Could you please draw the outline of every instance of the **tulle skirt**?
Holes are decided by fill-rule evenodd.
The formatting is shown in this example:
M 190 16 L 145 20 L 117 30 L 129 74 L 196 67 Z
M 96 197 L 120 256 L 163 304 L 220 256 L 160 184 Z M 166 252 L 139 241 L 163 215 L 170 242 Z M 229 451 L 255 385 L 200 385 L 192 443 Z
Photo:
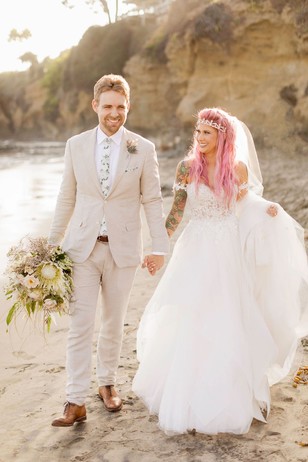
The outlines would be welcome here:
M 190 430 L 210 434 L 222 432 L 242 434 L 249 430 L 253 417 L 264 422 L 270 410 L 270 386 L 288 373 L 300 337 L 308 334 L 307 307 L 304 300 L 307 294 L 307 260 L 301 238 L 299 225 L 280 208 L 278 220 L 265 214 L 266 201 L 247 197 L 246 204 L 242 203 L 238 219 L 234 216 L 217 219 L 194 219 L 190 221 L 177 241 L 169 264 L 143 314 L 137 334 L 137 353 L 139 367 L 133 382 L 133 390 L 145 403 L 151 414 L 157 414 L 160 428 L 168 434 L 184 433 Z M 256 199 L 255 214 L 249 212 L 248 202 Z
M 304 229 L 277 203 L 278 213 L 275 218 L 270 217 L 266 212 L 269 202 L 250 191 L 246 198 L 238 204 L 239 227 L 242 253 L 245 265 L 253 282 L 253 290 L 260 312 L 264 318 L 279 352 L 275 361 L 267 372 L 270 385 L 276 383 L 286 376 L 290 370 L 297 347 L 299 339 L 308 335 L 308 273 L 307 256 L 304 244 Z

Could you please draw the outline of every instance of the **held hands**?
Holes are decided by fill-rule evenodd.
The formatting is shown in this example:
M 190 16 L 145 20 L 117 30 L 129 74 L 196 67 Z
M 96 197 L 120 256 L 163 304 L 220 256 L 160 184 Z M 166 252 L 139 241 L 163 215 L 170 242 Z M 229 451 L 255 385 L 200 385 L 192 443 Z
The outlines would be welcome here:
M 278 207 L 274 204 L 272 204 L 267 208 L 266 213 L 272 217 L 275 217 L 278 213 Z
M 153 276 L 156 274 L 156 271 L 159 271 L 164 264 L 164 256 L 162 255 L 156 255 L 150 254 L 152 255 L 146 255 L 142 264 L 142 268 L 147 268 L 150 274 Z

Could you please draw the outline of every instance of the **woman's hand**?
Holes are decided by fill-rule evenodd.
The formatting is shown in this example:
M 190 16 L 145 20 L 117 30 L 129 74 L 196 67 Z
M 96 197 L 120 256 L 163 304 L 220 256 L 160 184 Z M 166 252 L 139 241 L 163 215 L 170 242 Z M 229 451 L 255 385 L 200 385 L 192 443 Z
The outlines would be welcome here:
M 146 255 L 144 259 L 142 264 L 142 268 L 147 268 L 150 274 L 153 276 L 155 275 L 157 271 L 161 269 L 161 268 L 164 264 L 164 256 L 162 255 L 156 255 L 150 254 L 152 255 Z

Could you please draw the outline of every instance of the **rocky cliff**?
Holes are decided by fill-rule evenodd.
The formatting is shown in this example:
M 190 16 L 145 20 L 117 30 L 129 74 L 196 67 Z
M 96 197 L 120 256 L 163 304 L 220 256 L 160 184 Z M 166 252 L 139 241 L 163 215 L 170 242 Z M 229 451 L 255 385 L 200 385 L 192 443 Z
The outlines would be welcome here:
M 125 58 L 122 71 L 129 81 L 132 91 L 132 106 L 128 121 L 129 127 L 156 138 L 161 138 L 163 143 L 172 143 L 174 139 L 188 142 L 194 122 L 194 116 L 199 109 L 205 106 L 220 106 L 243 119 L 251 129 L 259 144 L 274 145 L 284 150 L 306 150 L 308 135 L 308 0 L 231 0 L 218 1 L 175 0 L 171 5 L 168 17 L 150 29 L 141 39 L 136 53 L 130 52 Z M 24 130 L 30 135 L 53 139 L 63 139 L 74 132 L 93 126 L 96 116 L 91 113 L 92 84 L 77 91 L 75 87 L 62 88 L 56 114 L 51 123 L 44 115 L 46 104 L 46 91 L 42 85 L 42 78 L 24 84 L 22 98 L 14 99 L 14 92 L 9 99 L 3 92 L 3 85 L 0 86 L 0 134 L 2 138 L 21 137 Z M 78 59 L 78 49 L 82 47 L 82 40 L 74 52 L 74 60 Z M 111 65 L 108 72 L 115 72 Z
M 308 140 L 308 31 L 302 24 L 293 6 L 285 2 L 269 2 L 225 1 L 203 7 L 200 1 L 195 9 L 186 10 L 186 19 L 180 32 L 170 34 L 165 50 L 166 62 L 160 63 L 138 56 L 131 58 L 124 69 L 132 85 L 133 101 L 133 110 L 129 120 L 131 124 L 141 129 L 164 131 L 170 127 L 180 130 L 193 125 L 193 115 L 201 108 L 207 106 L 221 106 L 244 120 L 251 128 L 260 143 L 292 147 L 297 146 L 301 148 Z M 304 10 L 300 19 L 304 21 Z M 174 13 L 171 9 L 170 19 Z

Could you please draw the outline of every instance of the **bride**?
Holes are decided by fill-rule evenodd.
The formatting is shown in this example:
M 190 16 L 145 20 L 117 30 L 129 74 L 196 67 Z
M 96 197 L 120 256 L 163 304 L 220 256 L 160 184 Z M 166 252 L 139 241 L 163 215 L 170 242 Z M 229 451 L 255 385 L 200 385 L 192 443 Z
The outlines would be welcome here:
M 169 264 L 143 314 L 137 334 L 137 353 L 139 367 L 133 382 L 133 390 L 144 402 L 151 414 L 157 414 L 160 428 L 168 434 L 184 433 L 191 430 L 209 434 L 224 432 L 243 434 L 248 432 L 253 418 L 266 422 L 270 409 L 270 386 L 288 375 L 300 338 L 308 334 L 308 277 L 307 258 L 303 242 L 303 228 L 277 204 L 270 203 L 262 198 L 262 179 L 253 141 L 247 127 L 236 118 L 217 107 L 199 111 L 193 144 L 187 157 L 178 164 L 174 189 L 174 201 L 166 222 L 167 233 L 172 236 L 182 219 L 186 204 L 190 206 L 190 220 L 176 243 Z M 153 263 L 147 256 L 144 263 L 153 274 Z

